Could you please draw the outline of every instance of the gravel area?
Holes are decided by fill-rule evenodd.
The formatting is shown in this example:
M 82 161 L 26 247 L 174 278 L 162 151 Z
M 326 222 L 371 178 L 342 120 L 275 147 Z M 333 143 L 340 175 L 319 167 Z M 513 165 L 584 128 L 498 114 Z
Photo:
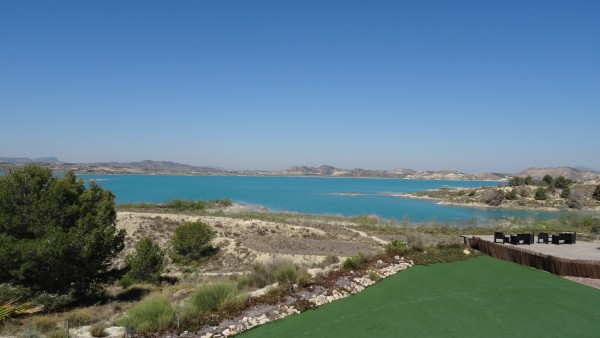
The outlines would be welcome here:
M 564 278 L 575 282 L 589 286 L 595 288 L 600 289 L 600 279 L 587 278 L 579 277 L 565 276 Z

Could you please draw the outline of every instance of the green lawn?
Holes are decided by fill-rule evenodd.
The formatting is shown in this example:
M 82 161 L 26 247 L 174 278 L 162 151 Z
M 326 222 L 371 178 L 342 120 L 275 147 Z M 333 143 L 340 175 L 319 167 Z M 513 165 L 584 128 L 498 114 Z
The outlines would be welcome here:
M 600 290 L 578 284 L 547 273 L 485 256 L 461 262 L 413 267 L 381 282 L 354 296 L 250 330 L 240 337 L 376 337 L 516 337 L 600 337 Z

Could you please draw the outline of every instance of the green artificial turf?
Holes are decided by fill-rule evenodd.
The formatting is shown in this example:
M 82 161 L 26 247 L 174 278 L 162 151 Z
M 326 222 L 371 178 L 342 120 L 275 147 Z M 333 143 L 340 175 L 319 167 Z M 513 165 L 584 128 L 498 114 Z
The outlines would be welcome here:
M 384 280 L 360 293 L 315 309 L 261 326 L 242 334 L 243 338 L 262 337 L 475 337 L 600 337 L 600 290 L 575 283 L 547 273 L 485 256 L 461 262 L 428 266 L 415 266 Z

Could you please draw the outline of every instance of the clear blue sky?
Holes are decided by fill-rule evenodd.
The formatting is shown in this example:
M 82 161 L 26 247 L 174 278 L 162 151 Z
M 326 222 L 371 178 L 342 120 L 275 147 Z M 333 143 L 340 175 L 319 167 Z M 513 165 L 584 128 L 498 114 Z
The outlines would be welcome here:
M 585 166 L 600 169 L 600 1 L 347 1 L 4 1 L 0 2 L 0 156 L 23 157 L 54 156 L 69 162 L 165 160 L 235 169 L 282 169 L 291 165 L 330 165 L 345 168 L 391 169 L 401 167 L 416 169 L 514 172 L 532 166 Z

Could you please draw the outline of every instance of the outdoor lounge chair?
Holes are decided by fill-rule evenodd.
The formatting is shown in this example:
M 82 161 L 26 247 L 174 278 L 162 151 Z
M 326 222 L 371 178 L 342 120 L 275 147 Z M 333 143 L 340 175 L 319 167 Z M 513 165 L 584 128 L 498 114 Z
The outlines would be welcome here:
M 498 242 L 496 241 L 501 239 L 502 243 L 508 243 L 509 241 L 509 237 L 504 235 L 502 232 L 495 232 L 494 235 L 494 243 Z
M 549 237 L 550 237 L 549 233 L 546 233 L 542 232 L 538 234 L 538 238 L 537 243 L 541 243 L 539 242 L 541 241 L 546 244 L 550 243 L 549 242 Z

